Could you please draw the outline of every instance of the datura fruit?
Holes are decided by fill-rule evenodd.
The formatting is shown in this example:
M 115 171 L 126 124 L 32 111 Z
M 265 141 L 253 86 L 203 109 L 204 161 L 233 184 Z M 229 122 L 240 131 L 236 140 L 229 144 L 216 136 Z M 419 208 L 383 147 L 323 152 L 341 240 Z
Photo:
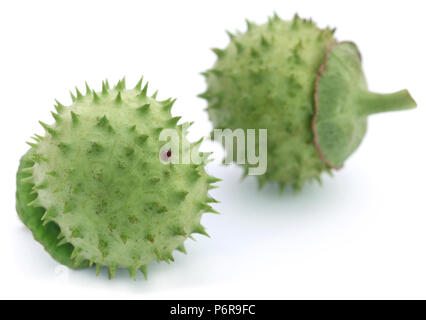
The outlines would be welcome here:
M 260 25 L 247 21 L 247 29 L 245 33 L 228 34 L 231 42 L 225 49 L 212 49 L 218 57 L 214 67 L 203 73 L 206 78 L 207 90 L 199 96 L 208 101 L 207 111 L 215 129 L 267 129 L 267 170 L 264 175 L 258 176 L 260 187 L 267 182 L 277 182 L 283 191 L 287 184 L 297 190 L 301 189 L 305 181 L 319 180 L 322 172 L 341 168 L 346 160 L 359 146 L 366 132 L 368 116 L 376 113 L 413 108 L 417 105 L 406 90 L 390 94 L 379 94 L 368 91 L 361 63 L 361 55 L 356 45 L 352 42 L 337 42 L 331 29 L 321 29 L 311 20 L 300 19 L 296 14 L 292 21 L 285 21 L 274 15 L 266 24 Z M 246 174 L 251 164 L 243 164 Z
M 208 175 L 204 169 L 209 154 L 198 152 L 200 142 L 190 144 L 186 139 L 185 124 L 177 124 L 180 117 L 171 117 L 171 110 L 174 100 L 157 101 L 156 94 L 147 96 L 148 84 L 142 88 L 142 78 L 134 89 L 126 90 L 124 78 L 112 89 L 105 80 L 99 93 L 87 87 L 84 95 L 77 89 L 75 94 L 71 94 L 73 103 L 67 107 L 58 102 L 55 107 L 57 112 L 52 114 L 55 120 L 53 125 L 41 124 L 47 132 L 44 136 L 36 135 L 29 151 L 22 157 L 17 175 L 17 210 L 20 218 L 50 255 L 59 262 L 71 268 L 80 268 L 96 264 L 97 275 L 104 266 L 108 268 L 110 278 L 114 277 L 117 268 L 126 268 L 134 279 L 138 269 L 146 276 L 148 264 L 155 260 L 168 262 L 173 260 L 172 251 L 177 250 L 185 253 L 184 241 L 194 233 L 208 235 L 200 222 L 203 212 L 217 212 L 209 205 L 216 201 L 207 194 L 217 179 Z M 199 153 L 202 160 L 199 164 L 176 164 L 171 161 L 175 156 L 171 149 L 160 152 L 164 143 L 158 138 L 164 128 L 175 129 L 192 150 Z

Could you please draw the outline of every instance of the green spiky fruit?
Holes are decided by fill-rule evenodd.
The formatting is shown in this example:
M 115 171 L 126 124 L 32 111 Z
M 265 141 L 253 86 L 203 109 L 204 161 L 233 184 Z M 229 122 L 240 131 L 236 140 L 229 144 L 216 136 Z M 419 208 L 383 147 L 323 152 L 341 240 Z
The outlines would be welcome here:
M 368 91 L 361 65 L 361 57 L 355 44 L 348 42 L 337 43 L 334 37 L 334 30 L 318 28 L 311 20 L 301 19 L 296 15 L 292 21 L 283 21 L 276 15 L 262 26 L 247 21 L 247 32 L 232 34 L 228 32 L 230 43 L 224 50 L 212 49 L 218 57 L 214 67 L 206 72 L 207 91 L 199 96 L 208 100 L 208 115 L 216 129 L 268 129 L 268 147 L 267 170 L 265 174 L 258 177 L 261 186 L 266 182 L 278 182 L 282 191 L 288 183 L 299 190 L 307 180 L 320 180 L 320 174 L 324 171 L 341 168 L 344 162 L 360 144 L 366 131 L 367 116 L 373 113 L 414 108 L 416 104 L 406 90 L 387 95 L 375 94 Z M 247 174 L 249 165 L 244 165 Z
M 103 266 L 109 267 L 109 274 L 112 278 L 117 268 L 127 268 L 134 279 L 137 270 L 141 270 L 146 277 L 147 266 L 152 260 L 173 261 L 172 251 L 177 250 L 185 253 L 184 240 L 195 233 L 208 235 L 199 220 L 204 212 L 216 213 L 209 203 L 216 201 L 207 194 L 217 180 L 206 173 L 204 168 L 208 154 L 199 153 L 202 159 L 201 164 L 177 164 L 171 160 L 176 156 L 170 149 L 163 156 L 159 150 L 166 144 L 158 139 L 163 128 L 176 129 L 180 138 L 186 142 L 184 124 L 177 125 L 179 118 L 170 116 L 174 100 L 158 101 L 155 93 L 152 97 L 147 95 L 148 84 L 141 90 L 142 79 L 132 90 L 126 90 L 124 78 L 112 89 L 105 80 L 101 92 L 92 91 L 88 86 L 85 96 L 77 89 L 71 106 L 56 105 L 55 121 L 53 125 L 42 124 L 46 131 L 45 137 L 36 136 L 31 148 L 22 158 L 17 176 L 17 209 L 19 216 L 32 232 L 34 236 L 57 261 L 72 268 L 76 268 L 96 264 L 97 274 Z M 191 150 L 197 152 L 199 145 L 188 143 Z

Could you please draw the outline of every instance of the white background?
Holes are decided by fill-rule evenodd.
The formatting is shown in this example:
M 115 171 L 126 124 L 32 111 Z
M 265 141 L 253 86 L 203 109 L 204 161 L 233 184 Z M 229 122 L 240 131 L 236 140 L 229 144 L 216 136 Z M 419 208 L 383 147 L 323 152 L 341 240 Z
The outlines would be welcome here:
M 2 1 L 0 5 L 0 119 L 1 123 L 0 236 L 0 298 L 122 298 L 151 299 L 174 298 L 426 298 L 426 218 L 425 83 L 426 65 L 424 1 L 186 1 L 56 1 Z M 365 71 L 372 91 L 390 92 L 408 88 L 420 106 L 414 111 L 378 115 L 370 118 L 368 134 L 359 150 L 333 178 L 325 176 L 323 186 L 309 185 L 299 194 L 288 193 L 280 197 L 276 187 L 268 186 L 259 193 L 254 177 L 240 182 L 241 169 L 233 166 L 224 167 L 215 162 L 207 167 L 210 173 L 224 179 L 211 194 L 222 202 L 215 207 L 222 215 L 206 215 L 202 221 L 213 238 L 197 237 L 197 242 L 187 241 L 188 255 L 177 253 L 172 265 L 152 263 L 149 267 L 149 278 L 146 282 L 140 274 L 136 282 L 129 278 L 126 271 L 119 271 L 115 280 L 109 282 L 105 271 L 96 279 L 94 270 L 72 271 L 58 265 L 32 237 L 19 220 L 15 211 L 15 175 L 19 159 L 28 147 L 25 143 L 33 133 L 43 133 L 38 120 L 51 123 L 54 97 L 69 104 L 68 90 L 77 85 L 83 88 L 85 79 L 98 90 L 104 77 L 116 81 L 125 75 L 132 86 L 143 73 L 153 90 L 160 89 L 159 98 L 178 97 L 173 113 L 195 121 L 190 137 L 194 140 L 209 133 L 211 126 L 205 111 L 205 102 L 195 96 L 205 89 L 204 79 L 198 73 L 212 66 L 216 56 L 208 50 L 213 47 L 224 47 L 228 41 L 225 30 L 245 30 L 245 17 L 263 24 L 274 10 L 283 18 L 291 18 L 296 11 L 303 17 L 311 17 L 322 27 L 337 27 L 337 39 L 355 41 L 363 54 Z M 221 155 L 220 146 L 205 143 L 204 150 L 214 150 L 218 159 Z

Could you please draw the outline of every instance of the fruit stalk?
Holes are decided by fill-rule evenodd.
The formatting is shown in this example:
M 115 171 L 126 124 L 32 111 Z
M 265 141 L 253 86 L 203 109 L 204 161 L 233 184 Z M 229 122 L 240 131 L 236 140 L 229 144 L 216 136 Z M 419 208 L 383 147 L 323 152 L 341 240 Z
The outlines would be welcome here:
M 416 103 L 407 90 L 402 90 L 397 92 L 388 94 L 383 94 L 365 91 L 361 92 L 357 100 L 356 100 L 359 107 L 360 114 L 365 116 L 374 114 L 379 113 L 393 111 L 400 111 L 405 110 L 412 109 L 416 107 Z

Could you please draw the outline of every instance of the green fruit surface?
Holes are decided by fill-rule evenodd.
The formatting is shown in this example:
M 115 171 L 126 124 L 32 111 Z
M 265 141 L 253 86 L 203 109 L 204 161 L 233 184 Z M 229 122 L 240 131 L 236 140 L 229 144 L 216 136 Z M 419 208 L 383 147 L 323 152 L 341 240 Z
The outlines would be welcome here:
M 53 256 L 53 258 L 62 264 L 74 269 L 74 262 L 70 257 L 74 248 L 70 243 L 58 246 L 58 238 L 60 231 L 58 225 L 52 222 L 46 224 L 45 225 L 41 219 L 45 213 L 45 209 L 41 207 L 28 206 L 28 204 L 35 200 L 38 196 L 35 194 L 31 194 L 33 190 L 34 184 L 24 182 L 21 180 L 32 176 L 24 169 L 32 168 L 35 162 L 31 160 L 32 154 L 31 156 L 32 151 L 28 151 L 21 159 L 17 175 L 17 182 L 16 203 L 18 215 L 23 222 L 32 232 L 35 239 L 44 245 L 45 249 Z M 83 267 L 87 266 L 87 262 L 79 264 L 79 267 Z
M 337 43 L 333 35 L 335 30 L 318 28 L 311 20 L 300 19 L 297 15 L 292 21 L 283 21 L 276 15 L 265 24 L 258 25 L 247 21 L 247 31 L 243 33 L 229 34 L 231 41 L 225 49 L 213 49 L 217 56 L 217 60 L 213 68 L 204 73 L 207 83 L 207 90 L 199 96 L 208 100 L 208 113 L 215 129 L 267 129 L 268 143 L 267 150 L 267 172 L 258 177 L 260 187 L 267 182 L 277 182 L 282 190 L 289 184 L 300 191 L 305 181 L 319 180 L 322 172 L 341 168 L 346 160 L 359 146 L 365 134 L 367 126 L 367 116 L 373 113 L 414 108 L 416 104 L 406 90 L 386 95 L 372 93 L 368 91 L 361 65 L 361 56 L 354 43 Z M 246 174 L 251 165 L 246 162 L 243 166 Z M 236 145 L 233 146 L 234 162 L 237 157 Z
M 321 30 L 312 22 L 296 18 L 290 22 L 274 17 L 267 24 L 261 25 L 248 24 L 247 33 L 240 33 L 231 36 L 231 41 L 225 50 L 215 50 L 218 56 L 214 68 L 206 72 L 208 88 L 202 96 L 208 100 L 208 113 L 215 128 L 246 129 L 268 129 L 268 160 L 266 173 L 258 178 L 261 185 L 268 181 L 278 182 L 283 189 L 289 183 L 300 190 L 305 180 L 317 179 L 322 171 L 328 168 L 319 157 L 315 147 L 311 124 L 315 109 L 314 104 L 315 76 L 324 60 L 327 47 L 335 41 L 332 30 Z
M 194 233 L 208 235 L 200 222 L 203 212 L 215 212 L 208 203 L 214 201 L 208 194 L 208 190 L 217 179 L 209 176 L 204 169 L 205 162 L 198 164 L 172 164 L 173 154 L 163 163 L 160 151 L 165 142 L 159 140 L 159 134 L 164 128 L 176 129 L 181 139 L 197 152 L 199 145 L 187 143 L 182 125 L 176 125 L 180 117 L 172 117 L 170 111 L 173 104 L 172 100 L 158 101 L 155 96 L 147 97 L 147 86 L 140 90 L 141 82 L 133 90 L 126 90 L 123 79 L 112 90 L 105 81 L 102 92 L 94 92 L 88 88 L 85 96 L 77 90 L 72 106 L 65 107 L 59 103 L 56 107 L 58 112 L 53 115 L 56 121 L 53 125 L 42 124 L 46 130 L 45 137 L 36 137 L 37 143 L 32 145 L 32 149 L 22 158 L 17 180 L 17 209 L 20 217 L 32 231 L 36 240 L 40 241 L 53 258 L 68 266 L 75 267 L 96 264 L 98 273 L 103 266 L 108 267 L 111 278 L 117 268 L 127 268 L 132 277 L 136 277 L 136 270 L 140 269 L 146 275 L 146 265 L 154 260 L 173 261 L 172 251 L 177 250 L 184 252 L 183 242 Z

